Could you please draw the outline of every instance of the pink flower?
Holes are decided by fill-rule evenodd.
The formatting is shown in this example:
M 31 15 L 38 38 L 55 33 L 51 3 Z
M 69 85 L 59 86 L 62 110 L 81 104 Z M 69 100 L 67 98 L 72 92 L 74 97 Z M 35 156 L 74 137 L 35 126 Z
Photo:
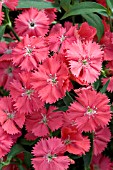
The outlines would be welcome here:
M 15 104 L 11 101 L 11 97 L 3 97 L 5 98 L 1 98 L 0 103 L 0 121 L 2 128 L 9 134 L 13 134 L 11 135 L 19 133 L 21 128 L 23 127 L 25 120 L 25 115 L 23 114 L 21 114 L 14 109 L 13 104 Z
M 2 1 L 6 6 L 12 10 L 14 10 L 18 4 L 18 0 L 2 0 Z
M 62 62 L 58 60 L 56 56 L 55 57 L 49 58 L 45 60 L 42 64 L 43 65 L 39 65 L 38 71 L 34 71 L 36 72 L 32 74 L 32 83 L 31 83 L 33 87 L 37 92 L 38 90 L 39 97 L 41 97 L 41 99 L 47 103 L 49 102 L 50 103 L 56 102 L 59 98 L 62 98 L 65 94 L 66 90 L 68 90 L 69 86 L 69 79 L 68 75 L 69 73 L 66 65 Z
M 98 77 L 100 75 L 100 71 L 102 66 L 102 59 L 103 53 L 100 48 L 100 46 L 94 42 L 90 41 L 82 42 L 80 40 L 76 40 L 78 41 L 72 44 L 67 52 L 67 57 L 69 61 L 70 65 L 70 67 L 72 74 L 76 76 L 77 78 L 80 77 L 82 81 L 86 81 L 88 83 L 93 83 Z
M 12 56 L 12 53 L 13 49 L 16 45 L 16 43 L 15 42 L 11 42 L 8 44 L 5 42 L 0 42 L 0 55 L 3 55 L 0 57 L 0 61 L 7 60 L 11 60 Z
M 23 73 L 19 74 L 19 77 L 16 81 L 16 79 L 11 83 L 10 84 L 10 93 L 13 99 L 13 100 L 15 103 L 14 105 L 19 112 L 22 113 L 29 114 L 27 113 L 32 113 L 35 111 L 33 110 L 38 110 L 40 108 L 45 104 L 39 99 L 38 94 L 32 87 L 30 83 L 31 83 L 31 73 L 29 72 L 21 72 Z
M 58 11 L 57 10 L 56 8 L 51 8 L 49 9 L 45 9 L 45 13 L 47 16 L 50 22 L 50 25 L 56 18 L 56 14 L 54 13 Z
M 9 85 L 11 81 L 12 83 L 13 78 L 16 78 L 14 77 L 18 78 L 18 74 L 20 71 L 20 69 L 13 66 L 12 61 L 8 60 L 1 59 L 3 58 L 1 56 L 0 65 L 0 86 L 3 86 L 4 88 L 9 90 Z
M 70 153 L 74 154 L 79 155 L 85 154 L 85 152 L 88 152 L 90 148 L 90 139 L 89 141 L 88 137 L 84 137 L 76 128 L 69 127 L 65 127 L 61 129 L 61 133 L 62 139 L 64 143 L 66 146 L 66 150 Z
M 78 94 L 77 93 L 78 97 L 76 97 L 77 101 L 73 102 L 69 108 L 68 112 L 70 113 L 70 120 L 72 116 L 72 119 L 75 123 L 78 129 L 82 131 L 88 132 L 89 131 L 94 131 L 100 127 L 102 127 L 102 128 L 107 125 L 111 118 L 110 110 L 110 106 L 108 105 L 109 101 L 109 100 L 105 94 L 97 93 L 96 91 L 88 89 L 81 89 L 81 90 Z
M 46 136 L 50 133 L 49 128 L 52 131 L 54 131 L 60 128 L 61 127 L 63 122 L 62 123 L 62 119 L 63 113 L 60 111 L 55 112 L 53 111 L 57 109 L 57 108 L 53 106 L 50 106 L 48 110 L 47 110 L 44 108 L 39 109 L 37 112 L 35 112 L 27 117 L 26 122 L 26 128 L 28 132 L 32 132 L 35 136 L 39 137 L 42 136 Z
M 21 70 L 24 70 L 29 71 L 34 69 L 37 68 L 38 64 L 42 61 L 48 57 L 48 48 L 43 38 L 38 37 L 34 37 L 34 36 L 29 38 L 29 37 L 27 34 L 22 40 L 22 41 L 18 43 L 16 47 L 14 48 L 13 53 L 13 57 L 12 55 L 13 62 L 14 64 L 19 66 L 20 68 L 21 66 Z
M 0 125 L 0 158 L 1 158 L 7 154 L 9 152 L 13 142 L 12 143 L 12 139 L 11 136 L 4 131 Z
M 94 156 L 93 157 L 91 165 L 91 170 L 99 170 L 97 169 L 102 170 L 112 170 L 112 166 L 111 168 L 112 164 L 109 158 L 104 156 L 101 154 L 102 155 Z
M 106 127 L 102 129 L 102 128 L 97 129 L 94 134 L 94 138 L 93 141 L 94 139 L 93 144 L 93 151 L 94 155 L 98 155 L 99 154 L 103 152 L 101 151 L 105 151 L 104 150 L 107 146 L 108 142 L 110 141 L 111 135 L 110 131 L 108 127 Z
M 22 36 L 26 36 L 24 35 L 29 34 L 29 36 L 43 36 L 48 32 L 49 24 L 49 20 L 46 15 L 44 11 L 45 10 L 41 10 L 39 11 L 38 9 L 34 8 L 30 8 L 30 9 L 23 11 L 22 14 L 19 14 L 18 18 L 15 19 L 15 28 L 18 34 L 18 35 Z
M 32 158 L 32 163 L 35 170 L 54 170 L 52 169 L 57 170 L 67 170 L 70 163 L 70 161 L 68 157 L 67 156 L 63 156 L 64 152 L 66 151 L 65 146 L 62 142 L 61 139 L 55 138 L 49 138 L 48 140 L 46 139 L 40 139 L 42 140 L 38 142 L 34 147 L 32 152 L 34 156 L 33 160 Z
M 78 29 L 78 33 L 80 37 L 78 37 L 82 40 L 89 40 L 87 41 L 92 40 L 93 40 L 93 39 L 95 36 L 97 32 L 96 28 L 95 28 L 91 26 L 86 22 L 85 22 L 83 23 L 82 23 L 79 30 Z M 85 28 L 85 29 L 84 30 L 84 28 Z
M 108 80 L 110 80 L 108 86 L 107 85 L 107 89 L 109 92 L 113 92 L 113 75 L 112 77 L 104 78 L 102 80 L 103 85 L 105 85 L 106 84 Z
M 4 13 L 2 11 L 2 2 L 0 2 L 0 24 L 1 26 L 2 22 L 4 16 Z
M 50 32 L 50 36 L 49 34 L 48 39 L 49 46 L 51 51 L 57 52 L 61 51 L 60 52 L 66 51 L 65 50 L 69 49 L 69 44 L 70 44 L 76 40 L 75 36 L 74 35 L 74 31 L 75 27 L 73 26 L 72 25 L 70 22 L 66 22 L 64 25 L 64 26 L 63 28 L 61 24 L 57 24 L 53 26 Z

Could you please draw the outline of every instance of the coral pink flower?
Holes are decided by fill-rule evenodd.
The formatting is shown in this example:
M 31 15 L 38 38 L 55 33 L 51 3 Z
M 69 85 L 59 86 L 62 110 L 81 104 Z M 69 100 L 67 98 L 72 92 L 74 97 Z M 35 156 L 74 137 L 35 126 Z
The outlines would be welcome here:
M 50 133 L 49 128 L 52 131 L 54 131 L 58 129 L 62 126 L 63 123 L 62 120 L 63 113 L 60 111 L 55 112 L 53 111 L 57 109 L 57 108 L 53 106 L 50 106 L 48 110 L 47 110 L 44 108 L 39 109 L 38 111 L 33 113 L 34 114 L 29 115 L 27 119 L 26 120 L 26 128 L 28 132 L 32 132 L 35 136 L 39 137 L 42 136 L 46 136 Z
M 34 89 L 38 91 L 38 93 L 42 100 L 46 102 L 47 104 L 48 102 L 51 103 L 55 102 L 60 98 L 62 98 L 65 94 L 66 90 L 68 90 L 69 86 L 69 81 L 68 77 L 69 75 L 67 67 L 64 63 L 59 61 L 56 56 L 45 60 L 42 65 L 39 66 L 38 71 L 35 71 L 32 76 L 32 83 L 31 83 Z
M 27 34 L 29 34 L 29 36 L 43 36 L 48 32 L 49 26 L 49 20 L 46 15 L 44 11 L 45 10 L 41 10 L 39 11 L 38 9 L 34 8 L 30 8 L 30 9 L 23 11 L 22 14 L 19 14 L 18 18 L 15 19 L 15 28 L 18 34 L 18 35 L 23 36 Z
M 70 153 L 74 154 L 79 155 L 85 154 L 85 152 L 88 152 L 90 148 L 90 139 L 89 141 L 88 137 L 84 137 L 76 128 L 65 127 L 61 129 L 61 131 L 62 139 L 64 143 L 66 146 L 66 150 Z
M 4 13 L 2 11 L 2 2 L 0 2 L 0 24 L 1 26 L 2 22 L 4 16 Z
M 12 10 L 14 10 L 18 4 L 18 1 L 20 0 L 2 0 L 2 1 L 6 6 Z
M 0 158 L 1 158 L 7 154 L 9 152 L 13 142 L 12 143 L 12 139 L 11 136 L 4 131 L 0 125 Z
M 56 18 L 56 14 L 54 13 L 58 11 L 57 10 L 56 8 L 53 8 L 49 9 L 45 9 L 45 13 L 49 19 L 50 23 L 51 24 Z
M 2 126 L 3 129 L 9 134 L 16 134 L 20 132 L 20 128 L 22 128 L 24 124 L 25 120 L 25 115 L 23 114 L 21 114 L 15 110 L 13 106 L 13 102 L 11 101 L 11 97 L 3 97 L 5 98 L 1 98 L 0 103 L 0 122 Z
M 20 69 L 13 66 L 12 61 L 8 60 L 1 59 L 3 58 L 1 56 L 0 65 L 0 86 L 3 86 L 4 88 L 9 90 L 9 85 L 11 81 L 12 83 L 13 78 L 16 78 L 14 77 L 18 78 L 18 74 L 20 71 Z
M 106 148 L 109 141 L 110 141 L 111 135 L 110 131 L 108 127 L 106 127 L 102 129 L 102 128 L 97 129 L 94 134 L 94 138 L 93 141 L 94 139 L 93 146 L 93 151 L 94 155 L 98 155 L 99 154 Z
M 70 161 L 68 157 L 69 156 L 63 156 L 64 152 L 66 151 L 65 146 L 62 142 L 61 139 L 57 138 L 49 138 L 48 140 L 46 139 L 40 139 L 42 140 L 38 142 L 34 147 L 32 152 L 34 156 L 33 160 L 32 158 L 32 163 L 35 170 L 53 170 L 54 167 L 54 170 L 67 170 L 70 163 Z
M 112 166 L 111 168 L 112 164 L 109 158 L 102 155 L 97 155 L 99 156 L 93 156 L 92 162 L 91 165 L 91 170 L 112 170 Z
M 5 42 L 0 42 L 0 55 L 3 55 L 0 57 L 0 61 L 5 60 L 11 60 L 12 56 L 12 53 L 13 49 L 16 45 L 16 43 L 15 42 L 11 42 L 8 44 Z
M 50 35 L 48 37 L 48 41 L 50 48 L 51 51 L 58 52 L 60 49 L 60 52 L 64 52 L 62 51 L 69 49 L 69 44 L 70 44 L 76 40 L 75 35 L 74 37 L 74 32 L 75 28 L 76 27 L 72 26 L 72 24 L 68 22 L 66 22 L 63 28 L 61 24 L 57 24 L 53 26 L 50 32 Z
M 37 139 L 37 138 L 32 132 L 28 132 L 27 134 L 26 132 L 25 139 L 29 141 L 33 141 Z
M 72 74 L 76 76 L 77 78 L 80 77 L 82 81 L 86 81 L 88 83 L 93 83 L 97 79 L 100 74 L 100 72 L 102 65 L 102 61 L 103 51 L 101 51 L 100 46 L 94 42 L 90 41 L 82 42 L 79 40 L 77 42 L 73 43 L 70 47 L 70 48 L 67 52 L 67 57 L 69 61 L 70 65 L 70 67 Z
M 72 115 L 72 120 L 74 120 L 76 125 L 79 130 L 87 132 L 90 131 L 94 131 L 100 127 L 102 127 L 102 128 L 107 125 L 110 120 L 111 116 L 110 111 L 110 106 L 108 105 L 109 101 L 109 100 L 105 94 L 97 93 L 96 91 L 88 89 L 81 89 L 81 90 L 78 94 L 77 92 L 78 97 L 76 97 L 77 101 L 73 102 L 69 108 L 68 112 L 70 113 L 70 120 Z
M 48 57 L 48 47 L 46 45 L 45 40 L 44 42 L 43 38 L 37 37 L 39 38 L 35 37 L 30 37 L 30 39 L 28 35 L 26 35 L 22 40 L 22 41 L 18 43 L 16 47 L 14 48 L 13 53 L 13 57 L 12 57 L 14 64 L 19 66 L 23 70 L 29 71 L 33 69 L 37 68 L 38 64 L 46 58 Z
M 82 40 L 89 40 L 87 41 L 92 40 L 93 40 L 93 39 L 95 36 L 97 32 L 96 28 L 95 28 L 91 26 L 86 22 L 85 22 L 83 23 L 82 23 L 79 30 L 78 29 L 78 33 L 80 37 L 78 37 Z M 84 30 L 84 28 L 85 28 L 85 29 Z
M 29 114 L 27 113 L 32 113 L 35 111 L 33 110 L 38 110 L 40 108 L 45 104 L 39 99 L 38 94 L 32 87 L 30 83 L 31 83 L 31 73 L 29 72 L 21 72 L 23 73 L 19 74 L 19 77 L 16 81 L 16 79 L 11 83 L 10 84 L 10 93 L 15 103 L 14 105 L 19 112 L 22 113 Z

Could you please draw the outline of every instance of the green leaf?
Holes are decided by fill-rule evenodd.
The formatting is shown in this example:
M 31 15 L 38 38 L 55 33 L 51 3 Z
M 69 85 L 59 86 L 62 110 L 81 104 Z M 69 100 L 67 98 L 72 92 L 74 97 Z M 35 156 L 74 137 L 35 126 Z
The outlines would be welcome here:
M 32 157 L 31 153 L 26 151 L 24 154 L 24 162 L 29 169 L 31 166 L 31 160 L 33 156 Z
M 88 152 L 84 155 L 83 156 L 84 164 L 85 170 L 90 170 L 90 164 L 92 159 L 93 147 L 93 134 L 89 134 L 89 137 L 91 142 L 91 146 L 89 152 Z
M 86 20 L 89 24 L 90 25 L 96 28 L 97 30 L 97 34 L 98 40 L 100 40 L 104 32 L 104 27 L 102 21 L 98 15 L 93 13 L 89 13 L 91 14 L 86 14 L 82 15 Z
M 70 9 L 71 5 L 70 6 L 71 0 L 61 0 L 60 2 L 60 6 L 66 11 L 68 11 Z
M 102 87 L 100 91 L 101 93 L 105 93 L 107 89 L 108 85 L 110 81 L 110 78 L 103 87 Z
M 38 139 L 34 141 L 29 141 L 24 138 L 21 138 L 19 141 L 20 144 L 23 145 L 31 146 L 35 144 L 38 140 Z
M 73 101 L 73 99 L 70 95 L 69 92 L 66 92 L 66 95 L 63 99 L 63 100 L 67 107 L 68 105 L 69 107 L 70 103 L 74 102 Z
M 17 165 L 19 169 L 20 170 L 25 170 L 25 169 L 21 164 L 17 164 Z
M 99 90 L 98 89 L 101 84 L 101 82 L 99 78 L 97 81 L 93 83 L 93 86 L 95 90 Z
M 111 10 L 113 13 L 113 0 L 106 0 L 107 5 Z
M 98 13 L 102 12 L 106 12 L 107 9 L 101 5 L 95 2 L 83 2 L 79 3 L 76 3 L 73 5 L 71 7 L 68 12 L 67 11 L 61 19 L 63 19 L 70 16 L 76 15 L 87 14 L 95 12 Z
M 25 151 L 25 150 L 21 145 L 17 144 L 15 144 L 11 149 L 10 153 L 7 155 L 7 160 L 10 161 L 11 161 L 12 158 L 18 154 Z
M 54 8 L 58 8 L 59 7 L 58 4 L 49 2 L 47 2 L 40 0 L 36 1 L 38 0 L 19 0 L 19 3 L 17 7 L 15 8 L 28 8 L 32 7 L 40 9 Z
M 6 27 L 6 25 L 1 25 L 0 28 L 0 40 L 1 40 L 5 31 Z

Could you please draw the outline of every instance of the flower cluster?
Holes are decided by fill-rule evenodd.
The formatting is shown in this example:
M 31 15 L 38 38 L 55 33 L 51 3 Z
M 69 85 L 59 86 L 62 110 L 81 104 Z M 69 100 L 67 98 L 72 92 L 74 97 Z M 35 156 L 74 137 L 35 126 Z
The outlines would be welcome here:
M 1 161 L 0 166 L 2 166 L 3 170 L 23 168 L 27 170 L 33 168 L 36 170 L 64 170 L 71 169 L 71 166 L 76 168 L 76 158 L 80 159 L 86 156 L 89 151 L 92 158 L 89 167 L 93 170 L 99 169 L 102 170 L 112 170 L 113 163 L 108 156 L 104 152 L 110 142 L 112 143 L 112 113 L 113 71 L 113 34 L 110 29 L 109 20 L 103 17 L 103 21 L 104 33 L 98 41 L 98 30 L 86 22 L 80 24 L 72 24 L 71 20 L 59 23 L 57 21 L 57 14 L 59 11 L 54 6 L 54 0 L 47 0 L 43 3 L 53 4 L 53 8 L 45 9 L 38 9 L 34 7 L 24 8 L 17 8 L 19 0 L 2 0 L 0 3 L 0 25 L 8 25 L 9 30 L 4 33 L 0 45 L 0 157 Z M 13 16 L 13 22 L 11 25 L 9 10 L 16 13 L 16 17 Z M 31 162 L 27 164 L 26 159 L 27 155 Z M 24 145 L 28 145 L 32 148 L 26 147 L 24 150 Z M 98 0 L 98 4 L 102 2 Z

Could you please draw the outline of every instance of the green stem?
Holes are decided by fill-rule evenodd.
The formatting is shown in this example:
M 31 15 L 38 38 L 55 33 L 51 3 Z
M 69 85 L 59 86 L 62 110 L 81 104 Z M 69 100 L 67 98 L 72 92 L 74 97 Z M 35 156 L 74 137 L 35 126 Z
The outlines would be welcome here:
M 9 28 L 15 37 L 18 41 L 21 41 L 19 37 L 11 26 L 7 25 L 9 26 Z

